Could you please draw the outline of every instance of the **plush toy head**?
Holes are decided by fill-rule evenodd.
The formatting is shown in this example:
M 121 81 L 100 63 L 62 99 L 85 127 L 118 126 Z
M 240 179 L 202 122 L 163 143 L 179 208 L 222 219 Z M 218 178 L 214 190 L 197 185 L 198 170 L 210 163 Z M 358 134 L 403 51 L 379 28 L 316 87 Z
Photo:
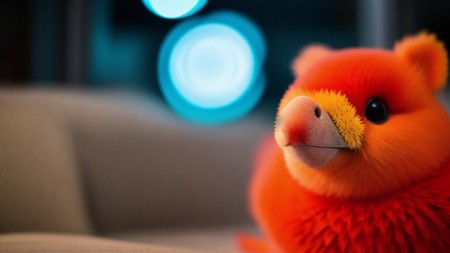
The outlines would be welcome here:
M 293 65 L 297 79 L 285 94 L 279 106 L 275 132 L 276 141 L 283 151 L 286 164 L 291 174 L 301 185 L 318 194 L 329 196 L 358 198 L 379 196 L 398 190 L 420 180 L 443 166 L 450 158 L 450 119 L 448 113 L 439 103 L 434 96 L 435 92 L 443 88 L 447 77 L 447 55 L 444 47 L 433 35 L 422 33 L 412 37 L 408 37 L 396 44 L 393 51 L 377 49 L 349 49 L 333 51 L 323 46 L 312 46 L 303 50 Z

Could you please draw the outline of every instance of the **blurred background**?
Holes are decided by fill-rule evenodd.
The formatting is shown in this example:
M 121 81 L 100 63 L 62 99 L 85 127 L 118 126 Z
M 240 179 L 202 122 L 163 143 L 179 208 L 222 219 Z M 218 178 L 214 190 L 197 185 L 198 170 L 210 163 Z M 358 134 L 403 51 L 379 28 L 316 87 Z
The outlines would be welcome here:
M 33 231 L 38 232 L 93 234 L 116 239 L 197 249 L 207 252 L 237 252 L 234 237 L 237 231 L 254 231 L 254 226 L 248 208 L 247 191 L 253 165 L 252 156 L 264 136 L 272 135 L 274 117 L 280 98 L 293 79 L 290 67 L 291 62 L 301 48 L 311 43 L 322 43 L 338 49 L 357 46 L 391 48 L 396 40 L 422 30 L 433 32 L 449 47 L 450 43 L 450 1 L 398 0 L 252 0 L 0 0 L 0 240 L 4 233 Z M 450 104 L 449 87 L 438 95 Z
M 171 30 L 185 19 L 165 19 L 150 12 L 141 0 L 79 0 L 75 1 L 45 0 L 0 0 L 0 85 L 19 87 L 50 87 L 109 88 L 138 91 L 143 94 L 152 94 L 162 99 L 157 70 L 158 55 L 164 39 Z M 405 35 L 426 29 L 433 32 L 448 45 L 450 44 L 449 22 L 450 2 L 442 0 L 432 1 L 410 0 L 348 0 L 292 1 L 288 0 L 266 1 L 211 0 L 196 14 L 201 16 L 220 10 L 232 10 L 244 15 L 253 21 L 260 28 L 266 44 L 267 52 L 262 70 L 266 77 L 266 88 L 258 104 L 259 107 L 274 108 L 283 92 L 293 79 L 289 66 L 292 59 L 301 47 L 314 42 L 319 42 L 338 48 L 362 46 L 391 47 L 394 41 Z

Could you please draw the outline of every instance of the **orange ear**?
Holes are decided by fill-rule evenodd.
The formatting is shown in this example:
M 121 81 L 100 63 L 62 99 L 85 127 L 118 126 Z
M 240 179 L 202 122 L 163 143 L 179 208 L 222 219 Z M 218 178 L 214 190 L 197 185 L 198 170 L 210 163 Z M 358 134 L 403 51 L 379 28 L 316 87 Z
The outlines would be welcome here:
M 331 49 L 323 45 L 317 44 L 313 45 L 311 45 L 307 47 L 300 51 L 300 52 L 294 60 L 291 67 L 294 74 L 297 77 L 301 75 L 314 63 L 331 52 Z
M 447 78 L 448 70 L 448 64 L 447 53 L 442 42 L 437 40 L 435 35 L 424 32 L 422 32 L 414 36 L 407 37 L 395 44 L 395 53 L 412 64 L 413 64 L 422 70 L 428 82 L 430 89 L 434 92 L 444 87 Z

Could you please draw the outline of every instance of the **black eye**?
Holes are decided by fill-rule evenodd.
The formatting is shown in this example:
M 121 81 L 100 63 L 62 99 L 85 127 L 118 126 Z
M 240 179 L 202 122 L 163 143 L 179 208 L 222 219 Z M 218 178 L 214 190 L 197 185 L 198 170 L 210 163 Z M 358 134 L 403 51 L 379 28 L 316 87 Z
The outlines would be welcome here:
M 385 122 L 388 118 L 389 114 L 388 109 L 385 102 L 381 99 L 376 97 L 375 98 L 371 98 L 367 104 L 365 111 L 365 115 L 367 119 L 376 124 L 381 124 Z

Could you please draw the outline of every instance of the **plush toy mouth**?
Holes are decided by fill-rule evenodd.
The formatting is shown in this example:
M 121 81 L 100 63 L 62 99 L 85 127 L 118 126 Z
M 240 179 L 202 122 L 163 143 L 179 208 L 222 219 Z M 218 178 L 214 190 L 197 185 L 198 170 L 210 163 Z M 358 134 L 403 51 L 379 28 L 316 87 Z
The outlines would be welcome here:
M 344 147 L 327 146 L 305 145 L 291 145 L 284 148 L 286 151 L 295 157 L 300 160 L 306 165 L 311 168 L 320 168 L 327 164 L 330 160 L 341 152 L 349 151 L 351 149 Z
M 309 145 L 303 144 L 297 144 L 295 145 L 291 145 L 291 147 L 303 147 L 310 148 L 327 149 L 334 149 L 346 151 L 350 151 L 350 148 L 346 147 L 342 147 L 326 146 Z

